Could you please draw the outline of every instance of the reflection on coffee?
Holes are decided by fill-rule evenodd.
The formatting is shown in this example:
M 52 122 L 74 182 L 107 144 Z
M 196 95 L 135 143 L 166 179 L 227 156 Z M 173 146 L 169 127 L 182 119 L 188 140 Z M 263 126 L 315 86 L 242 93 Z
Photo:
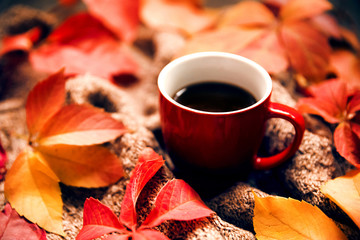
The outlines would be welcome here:
M 217 82 L 203 82 L 187 86 L 177 91 L 173 97 L 174 100 L 183 105 L 194 109 L 199 110 L 211 112 L 226 112 L 233 111 L 248 107 L 257 102 L 254 96 L 246 90 L 240 87 L 234 85 Z

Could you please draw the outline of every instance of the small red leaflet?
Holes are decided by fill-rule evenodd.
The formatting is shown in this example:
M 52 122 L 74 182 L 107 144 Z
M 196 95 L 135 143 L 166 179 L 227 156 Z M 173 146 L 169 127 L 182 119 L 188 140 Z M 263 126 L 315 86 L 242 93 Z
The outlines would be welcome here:
M 110 208 L 104 205 L 96 199 L 90 198 L 85 201 L 83 219 L 83 227 L 77 236 L 77 240 L 83 240 L 97 238 L 112 233 L 111 235 L 107 235 L 104 239 L 127 239 L 131 236 L 133 240 L 140 239 L 168 239 L 165 235 L 158 231 L 152 229 L 167 220 L 174 220 L 185 221 L 197 219 L 210 216 L 213 212 L 202 201 L 199 196 L 187 183 L 182 180 L 174 179 L 165 184 L 158 194 L 153 208 L 140 227 L 137 221 L 136 204 L 138 198 L 142 190 L 147 183 L 156 173 L 160 169 L 164 162 L 161 156 L 156 153 L 150 148 L 146 148 L 140 156 L 137 164 L 133 172 L 126 190 L 121 209 L 121 213 L 119 218 L 114 214 Z

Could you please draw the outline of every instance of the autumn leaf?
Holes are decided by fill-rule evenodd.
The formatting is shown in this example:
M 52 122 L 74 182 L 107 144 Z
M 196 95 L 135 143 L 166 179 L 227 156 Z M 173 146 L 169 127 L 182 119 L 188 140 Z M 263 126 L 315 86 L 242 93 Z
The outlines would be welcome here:
M 140 22 L 139 15 L 139 7 L 140 1 L 136 0 L 124 0 L 120 1 L 116 0 L 104 0 L 100 1 L 94 0 L 83 0 L 87 7 L 90 14 L 100 20 L 104 25 L 118 36 L 122 40 L 126 42 L 130 42 L 134 41 L 137 35 L 137 30 Z
M 139 158 L 138 163 L 133 171 L 130 181 L 127 187 L 121 209 L 120 219 L 122 223 L 126 226 L 131 229 L 135 228 L 137 223 L 136 206 L 137 199 L 147 182 L 151 179 L 164 163 L 162 157 L 157 154 L 151 149 L 148 148 L 147 147 Z
M 297 104 L 297 108 L 300 112 L 318 115 L 322 117 L 326 122 L 334 124 L 338 124 L 334 132 L 334 142 L 336 149 L 342 157 L 343 157 L 356 167 L 360 167 L 360 123 L 358 115 L 358 111 L 360 110 L 360 91 L 354 91 L 353 88 L 349 87 L 346 82 L 337 79 L 333 80 L 329 80 L 319 84 L 314 85 L 309 88 L 309 92 L 314 96 L 300 99 Z
M 64 236 L 65 234 L 62 229 L 62 205 L 61 192 L 59 184 L 59 179 L 49 167 L 41 155 L 30 148 L 27 148 L 18 156 L 6 176 L 5 185 L 5 195 L 7 199 L 20 215 L 25 217 L 34 223 L 47 230 Z
M 189 0 L 144 0 L 141 5 L 140 12 L 140 16 L 142 21 L 149 27 L 155 29 L 174 29 L 182 32 L 189 35 L 194 34 L 203 30 L 209 28 L 214 25 L 216 14 L 205 9 L 199 6 L 199 1 Z
M 146 219 L 142 224 L 142 228 L 151 228 L 156 226 L 167 220 L 176 220 L 183 221 L 192 220 L 209 216 L 213 213 L 210 209 L 206 207 L 197 193 L 187 184 L 182 180 L 172 180 L 167 183 L 163 188 L 158 195 L 156 199 L 155 206 L 149 214 Z
M 156 153 L 151 148 L 147 148 L 140 154 L 138 162 L 133 171 L 122 202 L 121 211 L 119 218 L 106 206 L 96 199 L 90 198 L 86 200 L 84 206 L 83 227 L 80 231 L 76 239 L 79 240 L 98 238 L 111 233 L 114 239 L 128 239 L 130 236 L 133 240 L 148 239 L 168 239 L 165 235 L 158 231 L 152 229 L 167 220 L 175 220 L 184 221 L 197 219 L 209 216 L 213 213 L 202 201 L 197 193 L 187 184 L 184 181 L 175 179 L 168 182 L 159 192 L 154 203 L 154 207 L 142 224 L 138 227 L 136 208 L 136 202 L 142 190 L 150 179 L 154 176 L 164 163 L 162 157 Z
M 128 52 L 126 44 L 115 38 L 113 33 L 108 29 L 97 19 L 87 13 L 80 13 L 70 17 L 49 35 L 44 44 L 30 52 L 30 61 L 32 65 L 36 70 L 46 72 L 54 72 L 63 67 L 66 67 L 66 74 L 84 74 L 89 73 L 96 76 L 111 80 L 115 76 L 123 73 L 130 74 L 135 74 L 138 68 L 137 63 Z
M 0 142 L 0 182 L 4 180 L 4 178 L 6 171 L 7 155 L 4 148 L 3 147 L 1 143 L 1 140 Z
M 334 179 L 327 182 L 321 187 L 321 192 L 323 193 L 334 202 L 343 209 L 346 214 L 353 220 L 356 225 L 360 228 L 360 170 L 352 170 L 345 175 Z
M 340 49 L 332 52 L 330 60 L 331 62 L 331 66 L 334 68 L 336 75 L 344 81 L 359 89 L 360 89 L 360 59 L 358 55 L 351 51 L 342 49 Z
M 10 204 L 6 204 L 4 210 L 0 214 L 0 238 L 5 240 L 6 239 L 23 239 L 25 235 L 27 240 L 46 240 L 46 235 L 45 231 L 41 229 L 37 226 L 28 222 L 23 218 L 22 219 L 15 210 L 11 208 Z
M 27 52 L 32 49 L 33 45 L 40 39 L 41 34 L 41 30 L 39 27 L 35 27 L 22 34 L 5 36 L 2 40 L 2 45 L 0 49 L 0 56 L 1 56 L 12 51 L 22 51 Z
M 120 122 L 112 118 L 110 114 L 91 106 L 73 104 L 65 106 L 65 82 L 64 71 L 60 70 L 37 84 L 29 94 L 26 105 L 27 123 L 29 131 L 29 145 L 16 159 L 6 176 L 5 185 L 5 196 L 11 204 L 19 213 L 48 231 L 61 235 L 65 235 L 62 229 L 62 202 L 59 182 L 72 186 L 81 187 L 104 187 L 117 181 L 124 175 L 121 161 L 105 147 L 97 145 L 112 140 L 125 133 L 125 126 Z
M 266 239 L 314 239 L 318 240 L 337 239 L 347 239 L 343 233 L 330 218 L 327 217 L 319 208 L 304 201 L 299 201 L 291 198 L 275 197 L 272 196 L 263 198 L 258 197 L 254 192 L 255 204 L 253 221 L 257 239 L 261 240 Z
M 280 1 L 270 7 L 266 4 L 255 1 L 242 1 L 230 7 L 221 15 L 217 28 L 197 34 L 188 40 L 184 48 L 179 55 L 183 55 L 194 52 L 219 50 L 244 56 L 253 60 L 260 64 L 271 74 L 277 74 L 290 69 L 312 81 L 320 81 L 324 79 L 329 71 L 329 61 L 331 48 L 328 42 L 329 33 L 334 33 L 338 23 L 322 19 L 322 24 L 315 20 L 326 11 L 331 9 L 331 4 L 326 0 L 321 0 L 311 1 L 311 8 L 309 8 L 309 1 L 289 0 L 291 1 Z M 224 38 L 224 32 L 230 27 L 234 30 L 235 41 L 232 37 Z M 222 48 L 214 49 L 211 45 L 220 46 Z M 254 36 L 255 31 L 260 33 Z M 320 27 L 326 27 L 325 31 Z

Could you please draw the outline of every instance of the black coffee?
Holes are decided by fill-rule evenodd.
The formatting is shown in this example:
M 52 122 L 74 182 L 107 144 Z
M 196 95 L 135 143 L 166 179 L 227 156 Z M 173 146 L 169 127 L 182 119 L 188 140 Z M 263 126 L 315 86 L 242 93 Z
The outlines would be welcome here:
M 202 82 L 204 83 L 199 83 L 188 86 L 179 90 L 173 97 L 174 100 L 181 104 L 194 109 L 211 112 L 224 112 L 233 111 L 248 107 L 256 102 L 256 100 L 251 93 L 242 88 L 230 84 L 215 82 Z

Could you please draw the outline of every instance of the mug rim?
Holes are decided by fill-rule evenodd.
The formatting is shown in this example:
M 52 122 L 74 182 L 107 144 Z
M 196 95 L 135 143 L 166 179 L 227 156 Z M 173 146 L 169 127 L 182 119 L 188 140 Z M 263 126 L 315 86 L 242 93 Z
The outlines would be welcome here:
M 257 107 L 263 103 L 268 99 L 271 94 L 272 90 L 272 80 L 268 72 L 260 65 L 252 60 L 236 54 L 224 52 L 208 51 L 210 52 L 199 52 L 186 55 L 180 57 L 175 59 L 169 63 L 163 68 L 159 74 L 157 83 L 160 94 L 167 100 L 171 103 L 182 109 L 192 112 L 200 114 L 215 115 L 229 115 L 248 111 Z M 208 57 L 223 57 L 232 59 L 238 61 L 244 62 L 255 69 L 264 77 L 267 82 L 268 89 L 266 89 L 265 94 L 255 103 L 247 107 L 236 110 L 231 111 L 215 112 L 200 110 L 188 107 L 174 100 L 168 93 L 165 89 L 163 82 L 165 81 L 165 77 L 169 71 L 177 65 L 182 62 L 204 57 Z

